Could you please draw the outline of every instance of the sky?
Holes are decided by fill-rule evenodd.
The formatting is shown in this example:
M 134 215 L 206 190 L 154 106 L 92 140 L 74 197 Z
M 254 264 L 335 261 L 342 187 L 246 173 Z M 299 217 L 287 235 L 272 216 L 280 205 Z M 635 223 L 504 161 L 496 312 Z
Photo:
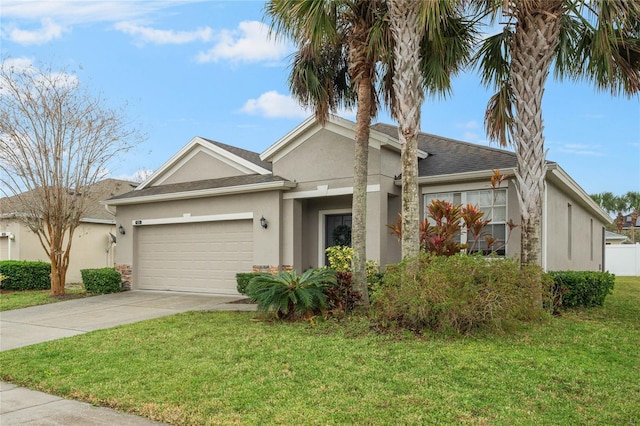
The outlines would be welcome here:
M 285 41 L 269 37 L 263 1 L 175 1 L 169 0 L 57 1 L 3 0 L 0 6 L 0 53 L 3 59 L 36 66 L 50 65 L 55 69 L 76 74 L 81 84 L 102 95 L 114 106 L 126 105 L 126 118 L 147 136 L 146 140 L 109 167 L 109 178 L 132 179 L 159 168 L 194 137 L 199 136 L 261 153 L 311 115 L 293 100 L 288 89 L 287 79 L 293 47 Z M 549 78 L 543 100 L 544 134 L 548 160 L 557 162 L 589 194 L 606 191 L 620 195 L 630 191 L 640 191 L 640 98 L 613 97 L 608 93 L 598 92 L 587 82 L 556 82 Z M 427 98 L 422 109 L 421 131 L 464 141 L 497 147 L 487 141 L 483 126 L 484 112 L 491 93 L 480 85 L 477 73 L 470 71 L 454 78 L 452 94 L 445 99 Z M 387 110 L 382 110 L 375 121 L 394 124 Z M 354 113 L 343 113 L 343 117 L 355 121 Z

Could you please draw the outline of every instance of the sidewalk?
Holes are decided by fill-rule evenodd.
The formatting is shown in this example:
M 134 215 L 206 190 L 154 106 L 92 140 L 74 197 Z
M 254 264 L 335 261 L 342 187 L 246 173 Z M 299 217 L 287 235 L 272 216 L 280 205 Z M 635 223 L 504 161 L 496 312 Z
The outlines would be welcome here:
M 87 403 L 64 399 L 59 397 L 36 391 L 26 389 L 4 382 L 0 382 L 0 422 L 1 426 L 18 425 L 58 425 L 62 426 L 87 425 L 133 425 L 163 425 L 163 423 L 154 422 L 145 418 L 127 414 L 103 407 L 95 407 Z

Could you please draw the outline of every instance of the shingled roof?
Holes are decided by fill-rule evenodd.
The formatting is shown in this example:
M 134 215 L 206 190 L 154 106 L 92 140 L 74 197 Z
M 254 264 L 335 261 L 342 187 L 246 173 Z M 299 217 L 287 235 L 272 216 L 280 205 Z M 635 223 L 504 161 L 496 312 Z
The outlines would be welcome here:
M 109 178 L 97 182 L 88 188 L 83 189 L 77 192 L 88 192 L 86 203 L 86 209 L 82 220 L 113 220 L 114 216 L 104 208 L 100 202 L 109 198 L 133 191 L 138 184 L 134 182 Z M 0 214 L 9 215 L 17 213 L 22 213 L 20 205 L 21 200 L 29 200 L 33 197 L 38 197 L 39 190 L 35 189 L 24 193 L 19 196 L 0 198 Z
M 418 148 L 430 154 L 427 158 L 419 160 L 419 176 L 434 176 L 477 171 L 499 169 L 515 168 L 517 163 L 515 154 L 509 151 L 483 146 L 426 133 L 420 133 L 418 137 Z M 396 126 L 382 123 L 372 125 L 372 129 L 396 138 L 398 130 Z
M 200 137 L 202 139 L 227 151 L 259 166 L 270 171 L 272 170 L 272 163 L 263 161 L 260 158 L 260 154 L 247 150 L 229 145 L 219 142 L 211 140 L 206 138 Z
M 287 180 L 278 176 L 253 174 L 255 175 L 246 175 L 203 180 L 161 185 L 149 187 L 127 193 L 111 198 L 110 201 L 115 200 L 129 199 L 156 195 L 180 193 L 203 190 L 233 187 L 247 185 L 275 182 L 287 182 Z

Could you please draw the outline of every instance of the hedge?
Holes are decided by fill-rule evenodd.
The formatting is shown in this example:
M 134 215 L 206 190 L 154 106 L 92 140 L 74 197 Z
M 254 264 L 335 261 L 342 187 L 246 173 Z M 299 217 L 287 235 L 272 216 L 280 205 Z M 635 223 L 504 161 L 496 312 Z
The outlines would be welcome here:
M 98 294 L 112 293 L 121 291 L 121 274 L 112 268 L 101 268 L 99 269 L 85 269 L 81 270 L 82 281 L 87 292 Z
M 254 277 L 258 275 L 260 275 L 260 273 L 254 272 L 250 272 L 248 273 L 236 273 L 237 289 L 238 293 L 247 295 L 246 294 L 246 289 L 250 280 Z
M 35 261 L 22 261 L 9 260 L 5 261 L 0 261 L 0 273 L 3 277 L 0 288 L 10 290 L 46 290 L 51 288 L 50 273 L 51 275 L 51 267 L 50 263 Z
M 555 304 L 557 308 L 582 307 L 591 307 L 602 306 L 607 295 L 611 293 L 614 286 L 615 279 L 615 275 L 607 272 L 585 271 L 553 271 L 549 273 L 554 281 L 554 286 Z

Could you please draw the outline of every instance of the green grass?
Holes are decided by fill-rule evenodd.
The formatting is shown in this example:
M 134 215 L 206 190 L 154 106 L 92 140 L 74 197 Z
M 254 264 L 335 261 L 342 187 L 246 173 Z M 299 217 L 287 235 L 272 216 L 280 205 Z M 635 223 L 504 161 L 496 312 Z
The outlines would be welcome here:
M 1 379 L 32 388 L 138 414 L 173 424 L 527 424 L 582 424 L 601 425 L 637 424 L 640 418 L 640 278 L 619 278 L 603 308 L 569 311 L 544 323 L 532 324 L 509 335 L 422 339 L 411 336 L 382 336 L 369 332 L 366 321 L 285 324 L 255 321 L 255 313 L 221 312 L 193 312 L 134 324 L 0 353 Z
M 91 295 L 83 289 L 67 289 L 64 296 L 58 297 L 52 297 L 49 290 L 8 291 L 3 290 L 0 294 L 0 311 L 10 310 L 24 308 L 32 306 L 54 303 L 75 298 L 86 297 Z

